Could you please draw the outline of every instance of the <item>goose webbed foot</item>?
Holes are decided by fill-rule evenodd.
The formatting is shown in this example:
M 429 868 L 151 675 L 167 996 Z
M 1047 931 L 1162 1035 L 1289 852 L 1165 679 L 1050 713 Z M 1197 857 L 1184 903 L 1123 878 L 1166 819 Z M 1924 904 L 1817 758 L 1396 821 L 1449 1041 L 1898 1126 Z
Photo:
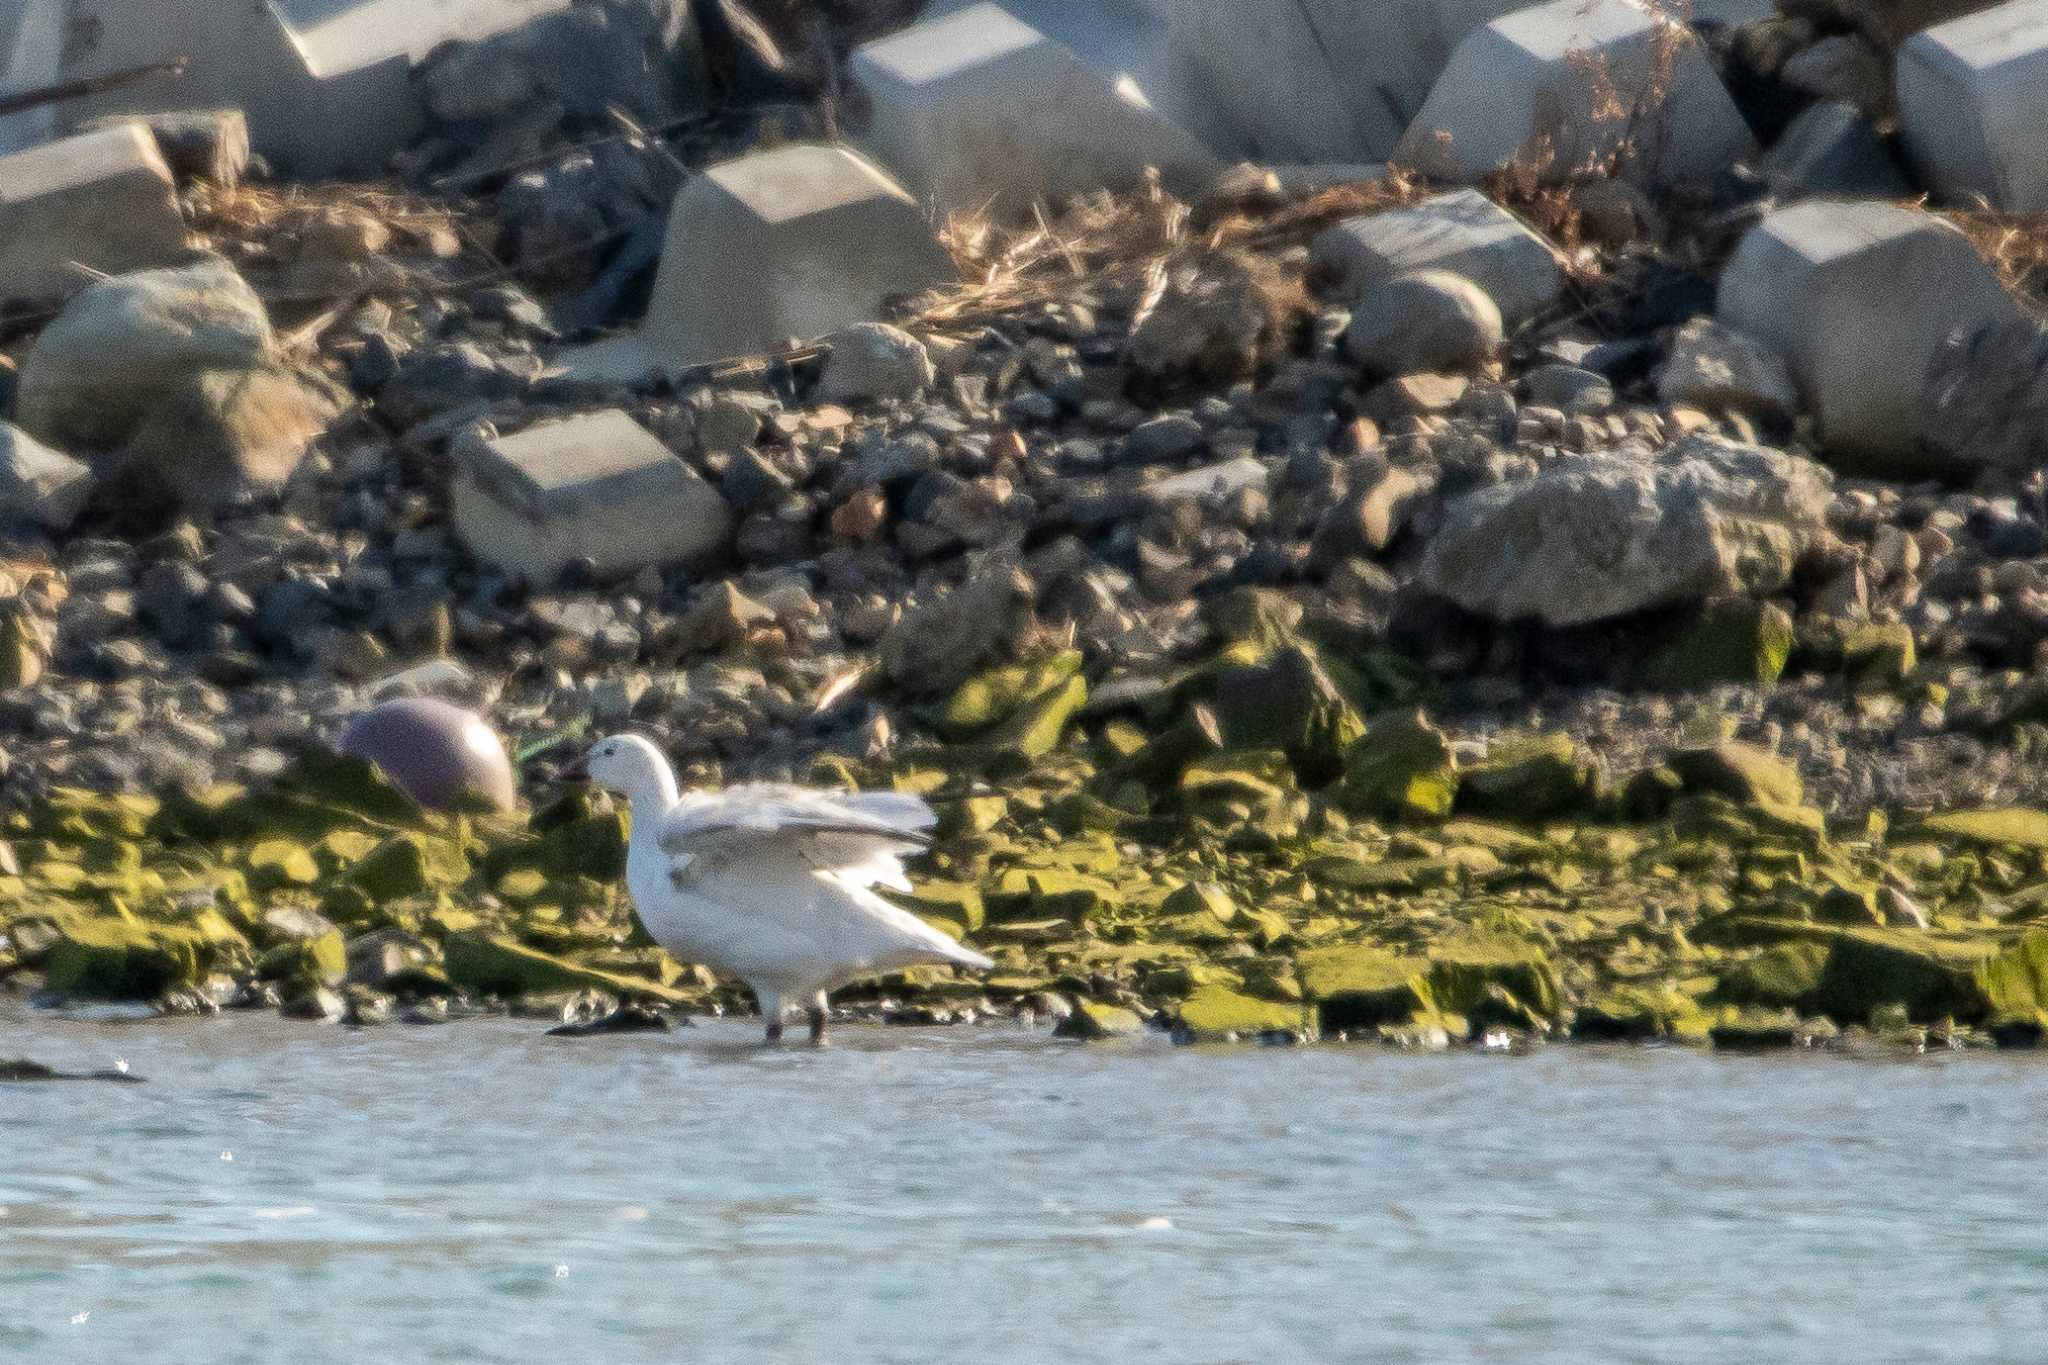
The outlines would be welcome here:
M 825 1046 L 826 1040 L 827 1010 L 822 1006 L 815 1006 L 807 1011 L 810 1041 L 814 1046 Z

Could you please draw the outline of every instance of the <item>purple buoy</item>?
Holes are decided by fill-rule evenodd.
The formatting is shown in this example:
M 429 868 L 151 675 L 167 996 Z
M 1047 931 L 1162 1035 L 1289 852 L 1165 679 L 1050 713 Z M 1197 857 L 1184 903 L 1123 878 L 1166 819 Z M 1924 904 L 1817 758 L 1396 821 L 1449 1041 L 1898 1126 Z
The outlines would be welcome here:
M 410 697 L 382 702 L 352 720 L 339 740 L 342 752 L 379 766 L 399 789 L 426 808 L 442 809 L 480 801 L 499 811 L 512 810 L 516 800 L 515 776 L 504 746 L 490 725 L 475 713 L 436 698 Z

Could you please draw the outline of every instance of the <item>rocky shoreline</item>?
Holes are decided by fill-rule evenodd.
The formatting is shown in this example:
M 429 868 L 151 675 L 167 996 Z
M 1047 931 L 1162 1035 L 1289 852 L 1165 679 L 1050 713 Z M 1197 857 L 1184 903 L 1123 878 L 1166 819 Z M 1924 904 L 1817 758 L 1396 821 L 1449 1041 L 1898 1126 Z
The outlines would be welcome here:
M 2048 514 L 2033 393 L 2045 230 L 2028 216 L 1819 198 L 1745 163 L 1710 183 L 1646 194 L 1611 165 L 1561 184 L 1508 172 L 1461 190 L 1378 169 L 1238 166 L 1183 200 L 1155 181 L 1030 221 L 953 220 L 942 257 L 961 282 L 912 291 L 882 320 L 626 385 L 583 365 L 577 344 L 647 294 L 664 208 L 706 163 L 828 135 L 830 101 L 785 88 L 659 137 L 629 118 L 586 146 L 574 119 L 445 118 L 395 164 L 411 183 L 244 183 L 227 138 L 178 174 L 188 254 L 0 317 L 0 989 L 41 999 L 151 999 L 175 1014 L 250 1007 L 365 1024 L 512 1005 L 589 1024 L 621 1001 L 661 1018 L 750 1003 L 637 936 L 616 883 L 624 815 L 550 779 L 581 739 L 627 726 L 656 736 L 692 783 L 771 777 L 918 791 L 945 822 L 911 906 L 1000 961 L 986 983 L 912 973 L 840 1003 L 886 1021 L 1030 1017 L 1088 1037 L 1159 1023 L 1187 1038 L 1705 1039 L 1731 1046 L 2035 1042 L 2048 1012 L 2048 700 Z M 342 728 L 376 698 L 439 695 L 487 715 L 523 764 L 520 814 L 434 815 L 330 751 Z M 1934 362 L 1885 393 L 1813 360 L 1931 260 L 1956 297 L 1992 301 L 1925 346 Z M 1713 33 L 1718 69 L 1730 75 L 1847 37 L 1831 20 L 1782 18 Z M 1852 251 L 1798 276 L 1771 252 L 1840 229 L 1915 251 L 1912 270 Z M 422 77 L 449 108 L 473 62 L 532 59 L 481 43 Z

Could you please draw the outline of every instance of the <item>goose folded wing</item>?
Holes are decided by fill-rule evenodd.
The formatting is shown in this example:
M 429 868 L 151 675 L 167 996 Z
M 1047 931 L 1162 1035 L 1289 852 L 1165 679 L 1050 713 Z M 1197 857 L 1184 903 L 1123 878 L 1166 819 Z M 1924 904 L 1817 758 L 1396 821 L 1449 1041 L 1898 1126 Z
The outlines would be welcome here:
M 936 816 L 921 798 L 897 793 L 840 793 L 764 784 L 684 797 L 670 812 L 657 839 L 661 848 L 700 874 L 715 866 L 731 868 L 751 857 L 766 858 L 796 853 L 814 868 L 863 887 L 878 884 L 909 891 L 900 858 L 927 849 Z

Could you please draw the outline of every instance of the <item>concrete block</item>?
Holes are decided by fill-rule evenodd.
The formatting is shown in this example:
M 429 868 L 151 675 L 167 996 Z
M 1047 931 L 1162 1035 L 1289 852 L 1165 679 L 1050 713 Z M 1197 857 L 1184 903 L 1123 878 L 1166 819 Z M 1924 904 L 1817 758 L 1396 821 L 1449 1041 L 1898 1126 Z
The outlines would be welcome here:
M 66 0 L 16 0 L 0 7 L 0 97 L 53 86 L 60 78 L 66 19 Z M 46 105 L 0 117 L 0 155 L 26 149 L 53 137 L 57 126 L 55 105 Z
M 646 566 L 675 564 L 698 569 L 720 558 L 730 542 L 734 516 L 722 496 L 623 411 L 611 409 L 489 440 L 473 434 L 457 443 L 450 509 L 457 534 L 479 560 L 535 585 L 549 585 L 573 561 L 588 558 L 605 577 L 628 575 Z
M 240 107 L 247 115 L 253 148 L 282 172 L 307 177 L 373 172 L 423 130 L 423 114 L 410 79 L 411 66 L 444 41 L 482 39 L 567 7 L 573 0 L 182 0 L 149 0 L 148 22 L 137 22 L 133 0 L 70 0 L 72 40 L 66 50 L 63 78 L 73 80 L 187 55 L 192 62 L 184 78 L 132 86 L 65 104 L 59 116 L 69 126 L 103 115 L 207 106 Z
M 1788 197 L 1811 194 L 1850 198 L 1902 199 L 1915 192 L 1888 146 L 1862 111 L 1852 104 L 1838 101 L 1815 104 L 1798 115 L 1756 164 L 1757 175 L 1776 193 Z
M 146 128 L 134 124 L 50 142 L 0 158 L 0 298 L 50 298 L 71 295 L 92 281 L 90 276 L 69 267 L 71 261 L 111 275 L 166 263 L 184 251 L 185 239 L 170 172 Z
M 1950 21 L 1914 35 L 1900 48 L 1895 75 L 1901 125 L 1908 154 L 1924 181 L 1953 201 L 1981 195 L 1996 208 L 2015 213 L 2048 210 L 2048 150 L 2041 133 L 2048 125 L 2048 0 L 2014 0 L 1991 10 Z
M 200 179 L 228 189 L 238 185 L 251 157 L 246 115 L 239 109 L 167 111 L 140 115 L 113 115 L 83 123 L 79 131 L 94 131 L 128 122 L 139 122 L 148 129 L 179 184 Z
M 1172 34 L 1173 47 L 1210 118 L 1228 125 L 1228 137 L 1203 129 L 1219 152 L 1271 162 L 1386 161 L 1458 44 L 1476 28 L 1524 6 L 1527 0 L 1155 0 Z
M 1446 270 L 1472 281 L 1492 297 L 1507 323 L 1523 320 L 1553 303 L 1563 288 L 1562 258 L 1555 248 L 1515 217 L 1474 189 L 1443 193 L 1413 206 L 1345 220 L 1319 234 L 1311 244 L 1311 273 L 1342 297 L 1356 299 L 1373 286 L 1396 275 L 1425 270 Z
M 957 277 L 918 204 L 879 168 L 844 147 L 800 143 L 726 162 L 689 181 L 676 196 L 646 318 L 638 331 L 564 357 L 569 373 L 624 382 L 712 361 L 774 350 L 788 338 L 816 338 L 880 316 L 885 298 L 915 293 Z
M 1634 0 L 1555 0 L 1496 19 L 1471 34 L 1459 46 L 1394 153 L 1394 160 L 1439 179 L 1473 184 L 1517 161 L 1533 164 L 1551 180 L 1619 158 L 1630 178 L 1661 183 L 1704 179 L 1755 150 L 1751 133 L 1691 30 Z
M 1146 41 L 1157 26 L 1127 11 L 1103 9 L 1088 27 L 1091 50 L 1078 52 L 995 4 L 981 3 L 862 46 L 850 67 L 864 97 L 862 143 L 895 171 L 914 195 L 941 211 L 1019 213 L 1033 202 L 1104 188 L 1129 188 L 1156 166 L 1169 186 L 1190 195 L 1212 180 L 1220 163 L 1195 135 L 1147 102 L 1144 91 L 1121 75 L 1119 55 Z
M 1922 387 L 1937 351 L 1953 330 L 2017 316 L 2020 308 L 1960 231 L 1926 211 L 1871 201 L 1812 200 L 1773 212 L 1747 234 L 1721 278 L 1717 307 L 1719 320 L 1762 341 L 1784 356 L 1809 410 L 1815 414 L 1830 463 L 1862 473 L 1908 472 L 1917 464 L 1917 419 Z

